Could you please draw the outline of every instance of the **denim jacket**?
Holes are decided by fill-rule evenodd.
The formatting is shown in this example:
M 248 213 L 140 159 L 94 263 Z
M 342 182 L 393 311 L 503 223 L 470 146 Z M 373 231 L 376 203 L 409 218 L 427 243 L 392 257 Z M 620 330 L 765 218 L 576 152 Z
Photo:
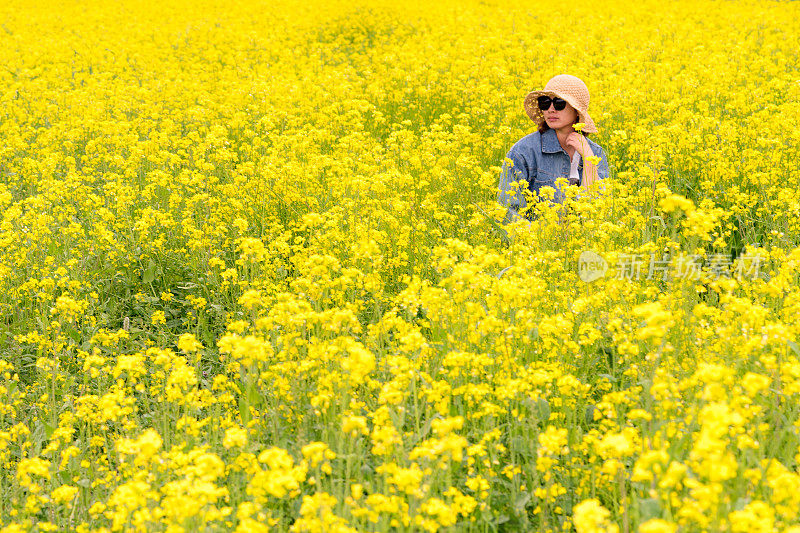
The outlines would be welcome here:
M 563 190 L 555 183 L 557 178 L 562 177 L 568 180 L 570 172 L 570 158 L 559 143 L 555 130 L 549 129 L 542 133 L 537 131 L 522 138 L 512 147 L 506 156 L 512 163 L 504 162 L 497 201 L 509 208 L 504 222 L 510 222 L 520 217 L 518 210 L 526 206 L 527 202 L 522 192 L 527 187 L 536 202 L 541 188 L 549 186 L 555 190 L 553 201 L 561 204 L 565 197 Z M 602 159 L 597 166 L 598 178 L 603 179 L 609 176 L 609 168 L 605 152 L 600 146 L 587 137 L 586 139 L 594 155 Z M 583 159 L 579 163 L 578 171 L 582 184 Z M 515 181 L 520 181 L 521 185 L 517 187 L 510 185 Z

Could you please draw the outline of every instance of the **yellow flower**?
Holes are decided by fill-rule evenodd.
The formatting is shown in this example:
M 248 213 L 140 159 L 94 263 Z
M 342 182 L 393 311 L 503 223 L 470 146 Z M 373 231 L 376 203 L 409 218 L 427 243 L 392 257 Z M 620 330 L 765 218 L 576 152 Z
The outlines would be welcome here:
M 146 430 L 136 439 L 120 438 L 116 443 L 116 448 L 119 453 L 129 455 L 133 458 L 135 464 L 140 465 L 146 464 L 158 451 L 162 446 L 163 442 L 158 432 L 151 428 Z
M 675 533 L 677 530 L 677 525 L 659 518 L 655 518 L 646 521 L 639 526 L 638 533 Z
M 157 310 L 152 313 L 151 317 L 151 321 L 153 325 L 166 325 L 166 319 L 165 314 L 162 310 Z
M 223 446 L 227 449 L 235 447 L 244 447 L 247 442 L 247 429 L 238 427 L 227 428 L 223 441 Z
M 564 196 L 562 170 L 537 167 L 517 142 L 533 128 L 518 102 L 525 80 L 517 41 L 494 38 L 527 11 L 521 3 L 468 1 L 412 3 L 273 2 L 264 17 L 253 17 L 257 2 L 139 2 L 136 18 L 111 2 L 94 2 L 87 15 L 79 2 L 37 2 L 1 1 L 0 168 L 0 436 L 7 530 L 135 531 L 456 531 L 486 528 L 487 520 L 517 513 L 506 529 L 606 530 L 655 531 L 784 531 L 800 521 L 800 453 L 793 439 L 800 425 L 800 364 L 795 344 L 800 303 L 800 200 L 797 193 L 800 129 L 793 126 L 799 96 L 794 10 L 784 2 L 672 2 L 627 4 L 615 32 L 562 33 L 562 49 L 587 51 L 585 75 L 610 133 L 593 153 L 584 122 L 573 126 L 586 169 L 614 164 L 613 194 L 587 198 L 574 186 Z M 589 246 L 616 260 L 620 275 L 587 287 L 576 276 L 575 259 Z M 571 3 L 574 17 L 608 19 L 623 2 Z M 625 43 L 650 40 L 663 58 L 647 77 L 630 68 L 653 53 Z M 525 38 L 525 56 L 544 57 L 552 43 Z M 502 225 L 511 196 L 528 218 Z M 693 278 L 703 272 L 732 274 L 703 285 Z M 537 202 L 537 191 L 564 204 Z M 520 195 L 499 194 L 508 181 Z M 630 120 L 633 111 L 656 122 Z
M 354 437 L 360 433 L 365 435 L 368 434 L 367 423 L 366 417 L 360 416 L 345 416 L 342 421 L 342 431 L 347 434 Z
M 28 458 L 20 461 L 17 470 L 17 477 L 22 485 L 31 488 L 33 481 L 32 474 L 45 479 L 51 479 L 50 466 L 50 462 L 44 459 L 38 458 Z
M 573 510 L 573 523 L 577 533 L 597 533 L 601 532 L 608 533 L 619 533 L 619 527 L 609 522 L 610 512 L 602 506 L 597 499 L 588 499 L 576 505 Z
M 30 528 L 22 525 L 16 524 L 10 524 L 0 528 L 0 533 L 25 533 L 31 530 Z
M 422 496 L 421 485 L 425 474 L 418 464 L 414 463 L 408 468 L 402 468 L 393 463 L 380 465 L 375 472 L 387 474 L 387 482 L 395 486 L 401 491 L 407 494 Z
M 77 493 L 79 489 L 76 487 L 68 485 L 63 485 L 52 491 L 51 495 L 54 501 L 61 503 L 68 503 L 72 501 Z
M 262 294 L 260 290 L 248 290 L 239 298 L 238 303 L 247 309 L 252 310 L 262 305 Z
M 596 445 L 597 451 L 603 458 L 621 458 L 630 456 L 635 452 L 635 448 L 633 440 L 633 436 L 631 431 L 626 430 L 620 433 L 608 432 Z
M 178 348 L 183 351 L 187 353 L 191 353 L 203 348 L 203 345 L 197 340 L 193 334 L 185 333 L 180 336 L 177 343 Z
M 441 437 L 448 434 L 457 429 L 462 429 L 464 422 L 464 418 L 460 416 L 443 419 L 434 419 L 431 424 L 431 428 L 436 435 Z
M 775 531 L 775 510 L 764 501 L 756 500 L 749 503 L 741 510 L 731 512 L 729 516 L 731 531 L 739 533 L 761 532 L 765 533 Z
M 694 203 L 690 200 L 678 194 L 671 194 L 660 201 L 660 208 L 665 213 L 670 213 L 677 210 L 680 210 L 685 213 L 691 213 L 695 208 Z
M 567 443 L 567 439 L 568 433 L 566 428 L 555 428 L 554 426 L 548 425 L 545 431 L 538 436 L 538 440 L 540 447 L 540 453 L 543 453 L 553 455 L 559 455 L 568 452 Z
M 337 455 L 330 449 L 326 443 L 317 441 L 308 444 L 302 447 L 301 451 L 305 459 L 309 461 L 311 467 L 316 467 L 320 462 L 334 459 Z

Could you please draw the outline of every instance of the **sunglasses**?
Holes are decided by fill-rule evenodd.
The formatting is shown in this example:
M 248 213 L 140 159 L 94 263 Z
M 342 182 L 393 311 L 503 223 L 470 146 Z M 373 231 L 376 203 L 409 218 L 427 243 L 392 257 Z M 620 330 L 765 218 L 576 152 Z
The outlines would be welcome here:
M 562 99 L 558 97 L 552 98 L 548 96 L 540 96 L 537 100 L 539 109 L 543 111 L 549 109 L 552 102 L 552 104 L 555 110 L 559 111 L 565 109 L 567 104 L 566 100 Z

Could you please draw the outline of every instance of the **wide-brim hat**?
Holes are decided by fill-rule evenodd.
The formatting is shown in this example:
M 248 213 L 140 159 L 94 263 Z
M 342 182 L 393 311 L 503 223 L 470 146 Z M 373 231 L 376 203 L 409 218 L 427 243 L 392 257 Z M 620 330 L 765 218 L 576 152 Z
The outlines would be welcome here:
M 585 124 L 582 131 L 588 133 L 597 133 L 597 128 L 588 113 L 588 107 L 590 98 L 588 89 L 582 80 L 572 75 L 562 74 L 550 79 L 543 90 L 531 91 L 526 97 L 524 101 L 525 110 L 529 117 L 539 126 L 544 122 L 544 113 L 539 109 L 537 99 L 544 94 L 551 97 L 559 97 L 567 101 L 577 112 L 579 116 L 579 121 Z

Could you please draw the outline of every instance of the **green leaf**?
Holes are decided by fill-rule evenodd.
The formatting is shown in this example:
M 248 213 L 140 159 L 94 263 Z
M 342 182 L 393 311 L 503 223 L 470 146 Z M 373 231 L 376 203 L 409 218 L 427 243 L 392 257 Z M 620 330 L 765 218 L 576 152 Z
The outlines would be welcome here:
M 800 356 L 800 346 L 796 343 L 794 341 L 788 340 L 787 343 L 790 348 L 794 351 L 797 356 Z
M 524 512 L 525 508 L 531 499 L 531 492 L 523 492 L 517 499 L 514 506 L 516 513 L 520 514 Z
M 549 403 L 546 399 L 542 398 L 538 399 L 537 405 L 540 417 L 543 422 L 547 422 L 550 418 L 551 410 Z
M 510 239 L 506 230 L 500 223 L 490 216 L 479 207 L 473 203 L 471 205 L 484 216 L 487 221 L 492 229 L 500 236 L 503 242 L 507 244 L 510 243 Z
M 154 260 L 150 258 L 148 265 L 144 271 L 142 279 L 144 283 L 152 283 L 155 279 L 155 275 L 157 266 Z
M 597 409 L 595 405 L 590 405 L 586 407 L 584 415 L 584 421 L 587 426 L 591 426 L 594 422 L 594 414 Z
M 248 403 L 244 397 L 240 397 L 238 407 L 239 407 L 239 411 L 243 425 L 247 425 L 251 419 L 251 415 Z
M 420 430 L 419 436 L 418 436 L 420 440 L 425 438 L 430 432 L 432 426 L 432 422 L 436 419 L 440 419 L 442 417 L 435 415 L 429 419 L 425 422 Z
M 658 498 L 649 498 L 645 499 L 639 500 L 639 507 L 640 521 L 643 522 L 653 518 L 657 518 L 661 516 L 661 504 Z
M 81 337 L 81 333 L 76 328 L 70 327 L 68 327 L 64 329 L 64 330 L 71 339 L 76 343 L 80 342 Z
M 739 511 L 743 509 L 751 502 L 751 498 L 744 496 L 736 499 L 734 503 L 734 510 Z

